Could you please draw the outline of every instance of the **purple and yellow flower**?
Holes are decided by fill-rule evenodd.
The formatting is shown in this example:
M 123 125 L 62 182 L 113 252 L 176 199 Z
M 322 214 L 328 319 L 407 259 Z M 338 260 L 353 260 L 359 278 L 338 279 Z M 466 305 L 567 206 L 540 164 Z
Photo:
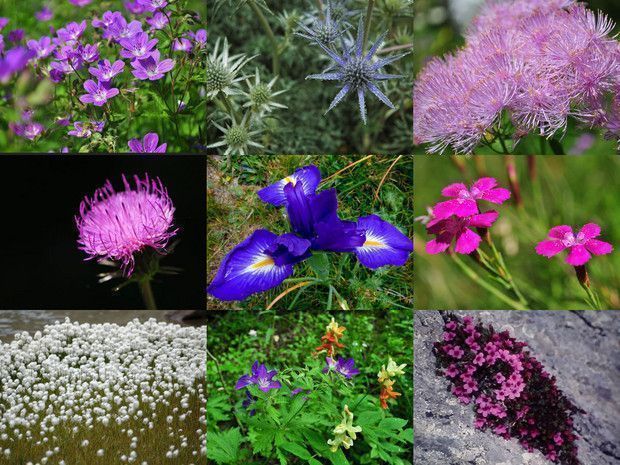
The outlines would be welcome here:
M 103 82 L 99 81 L 96 83 L 92 80 L 89 79 L 83 83 L 85 89 L 88 93 L 80 96 L 79 99 L 82 103 L 91 103 L 96 106 L 102 106 L 110 99 L 119 94 L 118 88 L 111 87 L 110 82 L 104 81 Z
M 138 139 L 132 139 L 128 141 L 128 145 L 131 151 L 135 153 L 166 153 L 167 143 L 164 143 L 158 146 L 159 141 L 159 137 L 157 133 L 150 132 L 145 135 L 142 141 Z
M 165 59 L 160 61 L 160 52 L 156 50 L 146 57 L 129 62 L 133 68 L 132 73 L 135 77 L 141 80 L 149 80 L 153 81 L 163 78 L 164 74 L 173 69 L 175 62 L 171 59 Z
M 175 209 L 166 189 L 158 178 L 152 179 L 146 174 L 143 179 L 137 176 L 133 176 L 134 188 L 123 174 L 124 191 L 116 191 L 108 179 L 103 187 L 97 189 L 92 197 L 87 197 L 80 203 L 79 214 L 75 218 L 79 236 L 78 245 L 88 255 L 87 260 L 95 258 L 119 262 L 126 276 L 132 276 L 136 255 L 151 249 L 163 254 L 171 238 L 175 236 L 177 230 L 172 223 Z
M 294 173 L 258 191 L 257 194 L 263 202 L 276 206 L 281 206 L 286 204 L 286 196 L 284 193 L 284 187 L 290 183 L 294 186 L 299 182 L 303 186 L 303 190 L 306 195 L 310 195 L 315 193 L 317 187 L 321 180 L 321 175 L 319 169 L 313 165 L 309 165 L 296 169 Z
M 570 226 L 562 225 L 551 228 L 548 235 L 550 239 L 538 243 L 536 247 L 537 254 L 550 258 L 565 250 L 570 250 L 565 261 L 572 266 L 581 266 L 586 264 L 592 257 L 592 255 L 604 255 L 613 252 L 613 247 L 610 243 L 596 239 L 601 234 L 601 230 L 600 226 L 594 223 L 588 223 L 582 227 L 576 235 Z
M 215 277 L 207 289 L 210 294 L 222 300 L 242 300 L 254 293 L 266 291 L 282 283 L 285 279 L 293 274 L 293 265 L 309 257 L 310 242 L 289 233 L 279 236 L 265 229 L 258 229 L 242 242 L 233 248 L 223 260 Z
M 251 385 L 256 385 L 261 391 L 266 392 L 272 389 L 278 389 L 282 387 L 281 382 L 272 380 L 277 374 L 277 370 L 268 371 L 265 365 L 255 361 L 251 369 L 251 374 L 247 374 L 240 377 L 235 385 L 235 389 L 238 390 L 243 389 Z
M 326 357 L 326 366 L 321 372 L 326 373 L 333 370 L 348 379 L 350 379 L 361 372 L 355 367 L 355 362 L 353 358 L 345 359 L 339 356 L 338 355 L 337 361 L 330 357 Z

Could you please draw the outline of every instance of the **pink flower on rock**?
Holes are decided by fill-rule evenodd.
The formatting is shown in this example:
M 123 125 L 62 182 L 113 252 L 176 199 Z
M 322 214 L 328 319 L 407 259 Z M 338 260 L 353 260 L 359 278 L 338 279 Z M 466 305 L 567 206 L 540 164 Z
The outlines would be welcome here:
M 131 151 L 135 153 L 166 153 L 167 143 L 164 143 L 159 146 L 157 145 L 159 141 L 159 137 L 157 133 L 149 133 L 144 136 L 143 141 L 141 141 L 138 139 L 132 139 L 128 141 L 128 145 Z
M 102 82 L 98 81 L 96 84 L 93 80 L 87 80 L 84 84 L 85 89 L 88 93 L 79 97 L 79 100 L 83 103 L 91 103 L 97 106 L 103 106 L 107 101 L 109 99 L 119 94 L 119 89 L 110 87 L 110 83 L 106 82 Z
M 447 250 L 450 246 L 453 240 L 455 240 L 455 252 L 463 254 L 469 254 L 476 250 L 482 240 L 481 236 L 469 228 L 489 228 L 497 220 L 498 212 L 492 210 L 487 212 L 470 216 L 466 218 L 461 218 L 454 216 L 444 219 L 437 219 L 430 222 L 427 227 L 428 232 L 436 236 L 436 238 L 426 243 L 426 252 L 429 254 L 438 254 Z
M 538 243 L 536 247 L 537 254 L 550 258 L 556 255 L 566 249 L 570 249 L 566 258 L 566 262 L 573 266 L 581 266 L 588 262 L 593 255 L 602 255 L 611 253 L 614 247 L 609 243 L 595 239 L 601 232 L 601 227 L 594 223 L 588 223 L 582 227 L 578 233 L 574 234 L 572 228 L 566 225 L 554 226 L 549 232 L 548 236 L 551 240 L 546 240 Z
M 479 212 L 477 200 L 484 200 L 496 204 L 501 204 L 511 197 L 510 191 L 504 188 L 494 187 L 498 184 L 494 178 L 486 177 L 478 179 L 468 190 L 466 185 L 462 183 L 456 183 L 446 186 L 442 191 L 442 195 L 453 199 L 438 203 L 433 208 L 433 213 L 436 219 L 445 219 L 452 215 L 460 217 L 466 217 L 478 214 Z

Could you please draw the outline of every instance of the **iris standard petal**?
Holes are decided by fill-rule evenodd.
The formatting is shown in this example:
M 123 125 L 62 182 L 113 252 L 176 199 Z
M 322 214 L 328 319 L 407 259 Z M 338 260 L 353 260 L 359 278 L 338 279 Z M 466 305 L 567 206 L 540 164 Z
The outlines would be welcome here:
M 413 250 L 413 242 L 404 234 L 394 226 L 376 215 L 370 215 L 358 218 L 357 228 L 365 231 L 365 242 L 359 247 L 355 248 L 355 254 L 363 265 L 372 269 L 387 265 L 401 266 L 405 264 L 409 256 Z
M 302 184 L 296 184 L 288 183 L 284 188 L 284 193 L 286 197 L 286 206 L 290 224 L 292 228 L 295 232 L 303 237 L 310 238 L 314 235 L 312 210 L 311 212 L 309 197 L 305 195 Z
M 289 264 L 280 266 L 276 265 L 274 258 L 267 254 L 267 250 L 276 241 L 277 236 L 269 231 L 263 229 L 259 229 L 230 251 L 223 260 L 217 273 L 211 284 L 207 289 L 210 294 L 222 300 L 242 300 L 254 293 L 265 291 L 278 285 L 293 273 L 293 266 Z
M 284 188 L 287 184 L 292 183 L 294 187 L 298 182 L 302 183 L 304 192 L 307 196 L 315 194 L 316 188 L 321 180 L 321 175 L 319 169 L 313 165 L 309 165 L 296 169 L 294 173 L 258 191 L 257 194 L 262 201 L 277 206 L 283 206 L 286 202 L 286 197 L 284 193 Z
M 358 247 L 362 246 L 365 241 L 365 236 L 364 231 L 358 228 L 356 222 L 344 221 L 339 219 L 332 221 L 315 223 L 316 238 L 313 241 L 312 248 L 316 250 L 325 250 L 335 252 L 352 252 Z

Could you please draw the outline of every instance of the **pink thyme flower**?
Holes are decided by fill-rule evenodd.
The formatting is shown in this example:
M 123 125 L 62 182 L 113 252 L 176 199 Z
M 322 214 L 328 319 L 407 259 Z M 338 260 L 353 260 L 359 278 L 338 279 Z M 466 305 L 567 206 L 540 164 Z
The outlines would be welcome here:
M 429 254 L 438 254 L 447 250 L 450 246 L 453 240 L 455 240 L 455 252 L 463 254 L 469 254 L 478 248 L 482 238 L 470 228 L 472 227 L 481 228 L 489 228 L 497 220 L 498 212 L 492 210 L 484 213 L 475 215 L 465 218 L 461 218 L 454 216 L 444 219 L 439 219 L 431 221 L 428 225 L 427 229 L 428 233 L 437 236 L 432 240 L 426 243 L 426 252 Z
M 108 179 L 102 188 L 97 189 L 91 198 L 87 197 L 80 203 L 79 212 L 75 219 L 79 234 L 78 245 L 88 256 L 87 260 L 95 258 L 111 260 L 119 263 L 126 276 L 132 276 L 136 255 L 148 249 L 163 253 L 169 241 L 177 232 L 173 225 L 173 216 L 175 209 L 166 189 L 158 178 L 152 180 L 146 173 L 143 179 L 134 175 L 134 188 L 123 174 L 124 191 L 116 192 Z
M 159 138 L 158 134 L 152 132 L 145 135 L 142 141 L 138 139 L 132 139 L 128 141 L 128 145 L 131 151 L 135 153 L 166 153 L 167 143 L 164 143 L 158 146 Z
M 601 227 L 594 223 L 588 223 L 582 227 L 580 231 L 575 235 L 571 227 L 566 225 L 555 226 L 550 230 L 548 235 L 550 239 L 538 243 L 536 247 L 536 252 L 540 255 L 550 258 L 564 250 L 569 248 L 569 252 L 566 258 L 566 262 L 573 266 L 579 266 L 583 265 L 589 261 L 592 255 L 602 255 L 611 253 L 614 247 L 609 243 L 595 239 L 601 232 Z
M 496 188 L 497 182 L 494 178 L 487 177 L 476 180 L 469 189 L 462 183 L 456 183 L 446 186 L 441 192 L 444 197 L 454 198 L 454 199 L 438 203 L 432 209 L 434 217 L 438 219 L 443 219 L 453 215 L 460 217 L 465 217 L 478 214 L 479 212 L 477 200 L 484 200 L 496 204 L 501 204 L 505 201 L 510 198 L 510 191 L 503 188 Z
M 79 97 L 79 100 L 84 103 L 91 103 L 97 106 L 102 106 L 110 99 L 119 94 L 119 90 L 116 88 L 110 87 L 110 83 L 106 82 L 102 82 L 98 81 L 96 84 L 93 80 L 87 80 L 84 84 L 84 88 L 88 93 Z

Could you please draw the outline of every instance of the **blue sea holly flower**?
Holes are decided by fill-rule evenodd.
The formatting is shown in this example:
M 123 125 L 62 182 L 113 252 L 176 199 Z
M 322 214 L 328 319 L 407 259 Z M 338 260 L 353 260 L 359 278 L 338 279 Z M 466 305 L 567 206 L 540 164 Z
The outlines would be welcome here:
M 405 264 L 409 256 L 413 250 L 413 242 L 393 225 L 385 221 L 375 214 L 358 218 L 357 228 L 364 231 L 365 241 L 361 246 L 356 248 L 354 252 L 361 263 L 368 268 L 375 269 L 382 266 L 389 265 L 401 266 Z
M 304 167 L 296 169 L 294 173 L 258 191 L 257 194 L 262 201 L 277 206 L 281 206 L 286 204 L 286 197 L 284 193 L 284 187 L 289 183 L 294 186 L 299 182 L 303 187 L 303 191 L 307 196 L 315 194 L 316 189 L 321 180 L 321 175 L 319 169 L 313 165 L 309 165 Z
M 258 229 L 242 242 L 233 248 L 226 256 L 222 262 L 215 277 L 207 290 L 210 294 L 222 300 L 243 300 L 253 293 L 262 292 L 277 286 L 293 273 L 293 265 L 308 258 L 311 254 L 309 250 L 312 242 L 289 233 L 279 236 L 265 229 Z
M 362 120 L 366 124 L 365 92 L 368 90 L 387 106 L 394 109 L 393 104 L 377 85 L 379 81 L 402 77 L 401 75 L 385 74 L 381 71 L 383 67 L 403 57 L 406 53 L 387 57 L 373 61 L 373 57 L 385 39 L 387 31 L 379 37 L 366 54 L 363 53 L 363 37 L 364 33 L 363 18 L 360 18 L 357 37 L 354 46 L 348 46 L 343 42 L 343 53 L 339 54 L 323 44 L 318 43 L 323 50 L 334 62 L 325 73 L 308 75 L 305 79 L 313 79 L 339 81 L 344 85 L 331 103 L 326 113 L 336 106 L 350 91 L 357 94 L 360 112 Z
M 245 388 L 250 385 L 257 385 L 261 391 L 266 392 L 272 389 L 278 389 L 282 387 L 281 382 L 272 380 L 277 374 L 277 370 L 268 371 L 265 365 L 255 361 L 251 369 L 251 375 L 246 374 L 240 377 L 235 385 L 235 389 L 238 390 Z
M 310 28 L 300 22 L 298 25 L 302 32 L 295 32 L 295 34 L 308 40 L 312 43 L 319 44 L 323 44 L 329 46 L 342 37 L 348 26 L 332 16 L 332 5 L 330 0 L 327 0 L 326 12 L 323 19 L 319 16 L 312 18 L 312 24 Z

